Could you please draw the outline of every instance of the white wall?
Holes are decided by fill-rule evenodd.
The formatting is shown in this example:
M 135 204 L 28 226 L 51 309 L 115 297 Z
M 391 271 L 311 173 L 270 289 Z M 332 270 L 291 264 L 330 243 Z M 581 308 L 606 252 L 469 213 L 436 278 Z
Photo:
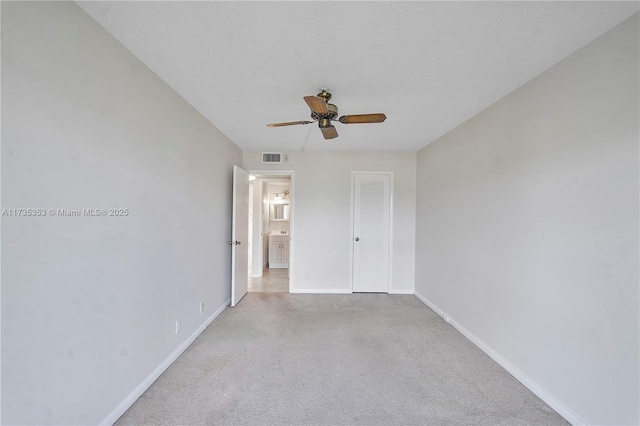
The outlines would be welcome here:
M 530 385 L 539 387 L 543 396 L 569 420 L 591 424 L 639 424 L 639 293 L 638 289 L 639 185 L 639 121 L 638 18 L 637 14 L 418 153 L 416 293 L 432 305 Z
M 351 208 L 351 171 L 366 170 L 387 170 L 395 172 L 395 194 L 393 232 L 393 264 L 391 293 L 413 293 L 414 283 L 416 153 L 398 152 L 387 153 L 373 152 L 289 152 L 289 162 L 277 165 L 261 164 L 261 152 L 245 152 L 243 154 L 243 168 L 250 170 L 295 170 L 295 175 L 292 214 L 294 218 L 291 234 L 293 239 L 292 292 L 350 292 Z
M 117 414 L 116 408 L 214 314 L 229 299 L 230 259 L 231 166 L 241 162 L 241 151 L 72 2 L 2 2 L 2 208 L 129 208 L 127 217 L 2 217 L 2 424 L 96 424 Z M 182 319 L 182 332 L 175 334 L 175 320 Z M 199 301 L 205 301 L 205 313 L 199 314 Z

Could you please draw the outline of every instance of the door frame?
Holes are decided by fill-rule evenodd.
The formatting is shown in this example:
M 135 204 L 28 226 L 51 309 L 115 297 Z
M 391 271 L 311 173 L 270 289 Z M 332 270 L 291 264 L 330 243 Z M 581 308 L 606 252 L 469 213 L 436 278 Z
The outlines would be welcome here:
M 288 176 L 290 179 L 290 187 L 289 202 L 290 206 L 289 229 L 290 245 L 288 274 L 289 276 L 289 292 L 290 294 L 293 287 L 293 280 L 295 264 L 294 260 L 295 254 L 295 241 L 294 237 L 295 229 L 294 223 L 296 214 L 295 201 L 296 192 L 295 189 L 295 170 L 273 170 L 246 170 L 251 175 L 257 175 L 264 178 L 267 182 L 270 176 Z M 262 205 L 261 203 L 260 211 L 261 215 L 264 214 Z M 264 264 L 264 259 L 262 261 Z
M 257 181 L 253 180 L 253 186 L 254 198 L 250 198 L 250 210 L 254 210 L 256 190 L 258 191 L 260 200 L 258 205 L 259 207 L 257 214 L 253 216 L 252 251 L 256 253 L 255 257 L 252 253 L 252 262 L 257 261 L 259 263 L 260 269 L 258 270 L 252 267 L 252 273 L 250 278 L 259 278 L 263 276 L 264 270 L 264 245 L 263 232 L 264 224 L 262 200 L 263 198 L 265 182 L 261 179 Z M 259 234 L 259 238 L 254 238 L 253 232 Z M 257 247 L 256 243 L 259 239 L 259 244 Z M 251 172 L 249 176 L 253 175 Z M 259 185 L 254 184 L 258 182 Z
M 389 279 L 387 292 L 391 294 L 391 290 L 393 282 L 393 247 L 394 209 L 394 171 L 351 171 L 351 203 L 350 226 L 350 276 L 349 280 L 351 293 L 353 293 L 354 279 L 354 247 L 355 197 L 355 179 L 356 175 L 388 175 L 390 178 L 390 196 L 389 201 L 390 205 L 389 218 Z

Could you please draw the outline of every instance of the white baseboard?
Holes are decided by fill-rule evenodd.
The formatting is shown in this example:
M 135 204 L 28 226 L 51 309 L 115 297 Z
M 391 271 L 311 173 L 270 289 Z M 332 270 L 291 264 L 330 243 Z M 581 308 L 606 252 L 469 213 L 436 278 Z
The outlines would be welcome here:
M 290 288 L 289 293 L 294 293 L 323 294 L 351 294 L 352 291 L 344 289 L 298 289 Z
M 420 294 L 414 291 L 414 295 L 432 310 L 439 316 L 443 318 L 446 322 L 449 322 L 449 317 L 442 311 L 436 306 L 431 303 L 430 301 Z
M 587 424 L 568 408 L 538 385 L 521 371 L 468 330 L 451 318 L 443 311 L 418 292 L 414 292 L 415 296 L 457 330 L 480 349 L 508 372 L 521 383 L 564 418 L 573 425 L 584 425 Z
M 160 376 L 196 339 L 213 321 L 213 320 L 223 312 L 230 303 L 230 298 L 209 317 L 177 348 L 146 378 L 99 424 L 104 425 L 113 425 L 135 402 Z
M 312 294 L 351 294 L 355 292 L 347 289 L 296 289 L 292 288 L 288 291 L 291 293 L 299 293 L 303 294 L 305 293 Z M 405 291 L 391 291 L 387 294 L 401 294 L 414 295 L 415 293 L 409 289 Z
M 229 298 L 226 302 L 215 311 L 212 315 L 207 318 L 203 324 L 204 328 L 203 326 L 202 332 L 203 331 L 227 308 L 226 307 L 230 305 L 231 299 Z

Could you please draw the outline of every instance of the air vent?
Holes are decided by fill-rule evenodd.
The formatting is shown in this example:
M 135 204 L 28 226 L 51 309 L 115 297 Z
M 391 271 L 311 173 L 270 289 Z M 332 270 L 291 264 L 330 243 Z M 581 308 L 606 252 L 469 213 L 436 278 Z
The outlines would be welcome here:
M 277 164 L 281 164 L 282 162 L 282 153 L 270 152 L 263 152 L 262 155 L 262 163 Z

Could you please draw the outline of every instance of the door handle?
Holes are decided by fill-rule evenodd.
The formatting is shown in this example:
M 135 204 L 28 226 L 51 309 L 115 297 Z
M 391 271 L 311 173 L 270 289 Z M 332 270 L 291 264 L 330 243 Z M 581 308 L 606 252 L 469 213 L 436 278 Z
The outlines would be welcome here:
M 357 243 L 359 241 L 359 237 L 356 237 L 355 240 Z
M 228 245 L 232 245 L 235 243 L 232 241 L 227 242 L 230 244 Z
M 237 245 L 241 245 L 241 241 L 235 241 L 236 246 Z

